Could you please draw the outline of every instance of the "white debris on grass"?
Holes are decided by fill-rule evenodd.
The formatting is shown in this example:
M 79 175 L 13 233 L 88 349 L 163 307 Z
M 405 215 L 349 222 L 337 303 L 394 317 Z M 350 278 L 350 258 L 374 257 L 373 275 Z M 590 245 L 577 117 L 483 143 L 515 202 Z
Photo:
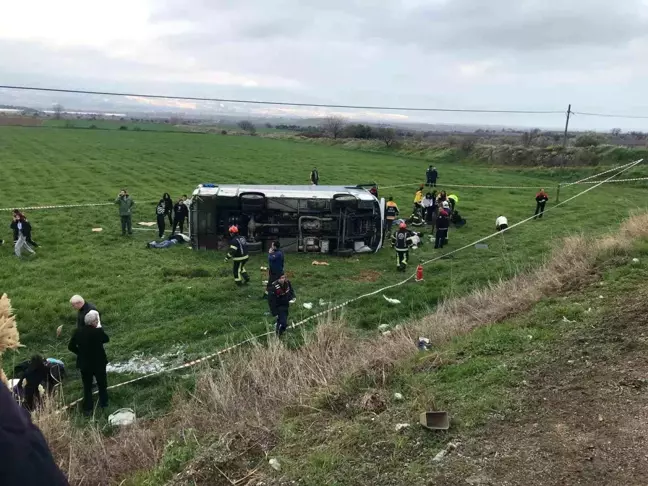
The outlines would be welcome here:
M 400 401 L 401 401 L 405 398 L 404 397 L 401 393 L 396 392 L 395 394 L 394 392 L 394 399 Z
M 400 424 L 396 424 L 395 429 L 396 432 L 398 432 L 405 429 L 410 427 L 410 424 L 408 423 L 398 423 Z
M 280 471 L 281 467 L 281 466 L 279 462 L 276 458 L 271 458 L 269 461 L 269 465 L 274 469 L 277 471 Z
M 445 448 L 438 453 L 436 454 L 432 460 L 435 462 L 439 462 L 440 461 L 447 455 L 452 451 L 458 448 L 460 444 L 460 442 L 449 442 Z
M 305 302 L 307 303 L 303 303 L 303 306 L 304 308 L 309 310 L 313 308 L 313 304 L 309 302 Z
M 633 257 L 632 262 L 636 264 L 637 263 L 639 263 L 639 259 L 638 258 L 634 258 Z
M 106 371 L 110 373 L 123 373 L 146 374 L 160 372 L 168 366 L 173 366 L 181 364 L 185 361 L 184 347 L 180 346 L 176 346 L 170 351 L 159 356 L 146 356 L 141 353 L 135 354 L 128 361 L 108 363 Z
M 563 316 L 562 322 L 569 323 L 573 323 L 577 321 L 575 321 L 570 320 L 565 316 Z
M 396 305 L 401 303 L 401 301 L 396 299 L 390 298 L 383 294 L 384 299 L 390 304 Z
M 390 326 L 388 325 L 390 324 L 380 324 L 378 327 L 378 331 L 383 332 L 388 330 Z

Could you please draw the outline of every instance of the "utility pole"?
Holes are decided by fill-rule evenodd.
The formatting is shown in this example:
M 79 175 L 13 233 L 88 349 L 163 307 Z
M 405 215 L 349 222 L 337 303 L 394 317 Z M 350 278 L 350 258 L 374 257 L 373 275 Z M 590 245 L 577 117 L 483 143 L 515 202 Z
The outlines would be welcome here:
M 571 104 L 569 104 L 566 116 L 566 121 L 564 135 L 563 144 L 563 148 L 567 148 L 567 141 L 569 124 L 571 113 Z

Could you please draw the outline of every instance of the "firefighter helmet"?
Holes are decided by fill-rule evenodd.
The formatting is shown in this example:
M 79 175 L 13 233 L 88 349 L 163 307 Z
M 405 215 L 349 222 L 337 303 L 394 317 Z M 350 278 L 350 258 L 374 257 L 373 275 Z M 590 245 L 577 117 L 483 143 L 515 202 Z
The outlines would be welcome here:
M 402 229 L 406 229 L 407 227 L 406 223 L 402 222 L 399 224 L 399 228 Z
M 239 230 L 237 226 L 235 225 L 233 225 L 229 227 L 229 233 L 231 234 L 235 234 L 239 232 Z

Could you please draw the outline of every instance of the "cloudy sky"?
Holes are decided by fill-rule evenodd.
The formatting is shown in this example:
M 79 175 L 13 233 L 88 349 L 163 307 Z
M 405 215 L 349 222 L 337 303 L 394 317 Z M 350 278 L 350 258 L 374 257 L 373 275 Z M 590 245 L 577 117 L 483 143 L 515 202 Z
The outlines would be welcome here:
M 648 115 L 648 0 L 313 0 L 0 0 L 0 80 L 5 84 L 120 91 L 295 102 L 453 108 L 565 111 L 570 102 L 575 111 Z M 485 123 L 550 127 L 564 124 L 564 115 L 411 114 L 406 112 L 386 114 L 404 119 L 457 123 Z M 573 128 L 612 127 L 648 129 L 648 121 L 596 118 L 576 115 Z M 302 113 L 319 115 L 324 111 L 313 109 Z M 378 116 L 373 110 L 364 110 L 365 116 Z

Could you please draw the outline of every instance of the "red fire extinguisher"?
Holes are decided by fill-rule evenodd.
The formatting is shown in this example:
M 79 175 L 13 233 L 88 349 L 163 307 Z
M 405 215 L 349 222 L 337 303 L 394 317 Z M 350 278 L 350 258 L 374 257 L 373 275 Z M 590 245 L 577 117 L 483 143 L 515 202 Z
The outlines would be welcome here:
M 418 282 L 423 280 L 423 268 L 421 264 L 420 263 L 417 267 L 416 272 L 416 281 Z

